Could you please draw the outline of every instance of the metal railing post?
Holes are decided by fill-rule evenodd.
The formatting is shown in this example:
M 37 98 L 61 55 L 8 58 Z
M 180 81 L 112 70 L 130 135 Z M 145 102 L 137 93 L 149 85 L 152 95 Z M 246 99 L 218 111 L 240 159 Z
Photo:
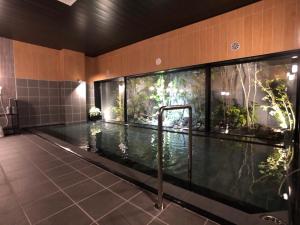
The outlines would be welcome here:
M 190 181 L 191 181 L 192 169 L 192 107 L 189 105 L 177 105 L 175 106 L 163 106 L 159 108 L 158 121 L 158 131 L 157 158 L 157 167 L 158 165 L 157 171 L 158 187 L 157 185 L 158 191 L 158 197 L 157 202 L 155 205 L 155 207 L 161 210 L 163 209 L 163 112 L 169 110 L 184 109 L 188 109 L 189 111 L 189 129 L 188 133 L 189 137 L 188 146 L 188 176 Z

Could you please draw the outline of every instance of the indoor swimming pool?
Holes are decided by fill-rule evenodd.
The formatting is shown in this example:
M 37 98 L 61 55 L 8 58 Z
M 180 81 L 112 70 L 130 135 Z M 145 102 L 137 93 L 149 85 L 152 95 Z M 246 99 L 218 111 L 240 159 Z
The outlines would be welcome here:
M 285 174 L 292 154 L 289 148 L 217 138 L 193 135 L 193 149 L 192 174 L 191 180 L 188 179 L 188 157 L 187 152 L 188 134 L 164 131 L 164 140 L 163 144 L 164 170 L 164 180 L 169 182 L 250 213 L 286 210 L 289 204 L 282 196 L 285 192 L 285 186 L 279 191 L 280 182 Z M 100 155 L 149 175 L 156 176 L 157 160 L 157 130 L 128 125 L 101 122 L 50 126 L 38 128 L 38 130 L 65 141 L 85 151 L 93 152 L 95 156 Z

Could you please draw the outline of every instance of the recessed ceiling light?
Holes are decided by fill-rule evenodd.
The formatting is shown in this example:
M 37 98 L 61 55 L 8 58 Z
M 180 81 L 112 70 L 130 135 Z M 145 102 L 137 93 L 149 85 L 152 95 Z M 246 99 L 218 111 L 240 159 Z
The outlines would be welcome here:
M 74 4 L 77 0 L 56 0 L 60 2 L 61 2 L 70 6 Z

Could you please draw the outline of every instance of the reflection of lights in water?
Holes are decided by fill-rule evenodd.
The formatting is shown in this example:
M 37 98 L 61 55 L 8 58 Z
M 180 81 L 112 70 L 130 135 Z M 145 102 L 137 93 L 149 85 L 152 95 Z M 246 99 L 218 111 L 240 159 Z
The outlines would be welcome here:
M 230 92 L 222 91 L 221 90 L 221 95 L 224 96 L 229 96 L 230 94 Z
M 287 74 L 288 80 L 292 81 L 293 80 L 295 79 L 295 73 L 292 73 L 288 72 Z
M 293 64 L 292 67 L 292 73 L 297 73 L 298 71 L 298 65 L 297 64 Z
M 122 153 L 124 154 L 128 153 L 127 152 L 128 147 L 124 144 L 122 143 L 121 142 L 118 146 Z

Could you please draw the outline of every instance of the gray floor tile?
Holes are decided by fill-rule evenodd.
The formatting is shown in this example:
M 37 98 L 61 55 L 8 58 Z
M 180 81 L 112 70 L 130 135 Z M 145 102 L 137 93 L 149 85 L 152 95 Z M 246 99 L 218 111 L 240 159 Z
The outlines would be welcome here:
M 56 160 L 53 160 L 45 162 L 36 163 L 36 164 L 41 170 L 46 171 L 63 165 L 63 162 L 60 161 L 55 159 Z
M 69 164 L 71 166 L 77 169 L 81 169 L 86 167 L 91 166 L 91 163 L 87 162 L 89 161 L 84 160 L 79 160 L 75 161 Z
M 6 173 L 10 173 L 21 170 L 25 170 L 27 171 L 31 170 L 36 170 L 36 169 L 32 163 L 28 161 L 24 160 L 16 162 L 8 163 L 10 162 L 7 162 L 1 163 L 1 164 L 3 168 Z
M 29 177 L 26 177 L 22 178 L 11 181 L 10 183 L 12 187 L 16 194 L 17 193 L 27 191 L 29 191 L 36 186 L 50 181 L 44 176 L 40 177 L 42 178 L 32 176 L 34 177 L 27 178 Z
M 58 191 L 58 189 L 55 185 L 50 182 L 46 182 L 44 183 L 23 189 L 19 189 L 18 191 L 15 191 L 17 198 L 21 205 L 25 205 L 38 200 L 44 197 L 52 194 Z
M 109 214 L 100 220 L 98 222 L 99 225 L 145 225 L 153 218 L 141 210 L 132 205 L 128 203 L 126 203 Z
M 12 189 L 8 183 L 5 183 L 1 184 L 0 182 L 0 198 L 4 196 L 7 196 L 13 194 L 13 190 Z
M 47 217 L 71 205 L 72 203 L 65 195 L 60 192 L 58 193 L 42 199 L 38 201 L 24 207 L 25 210 L 32 224 L 39 222 L 38 221 Z
M 46 172 L 46 175 L 50 177 L 50 178 L 54 178 L 59 177 L 71 172 L 72 172 L 76 171 L 70 167 L 66 165 L 64 165 L 60 167 L 57 167 Z
M 171 204 L 168 208 L 163 211 L 161 215 L 159 215 L 159 218 L 168 223 L 174 225 L 201 225 L 205 223 L 206 222 L 206 218 L 202 217 L 183 208 L 173 204 Z
M 93 165 L 80 169 L 80 171 L 90 177 L 94 177 L 101 174 L 105 172 L 103 169 Z
M 155 204 L 157 200 L 157 195 L 155 195 L 152 193 L 144 191 L 132 199 L 131 198 L 131 202 L 142 208 L 146 211 L 153 215 L 156 215 L 160 213 L 160 210 L 159 210 L 155 208 Z M 164 200 L 164 204 L 166 207 L 169 203 L 167 200 Z
M 135 195 L 136 194 L 141 191 L 141 189 L 134 185 L 130 183 L 125 181 L 122 181 L 118 183 L 109 188 L 111 190 L 122 196 L 123 198 L 128 199 Z
M 110 211 L 123 202 L 123 200 L 109 191 L 107 190 L 103 190 L 105 191 L 100 192 L 85 200 L 81 202 L 80 201 L 80 206 L 87 212 L 95 219 L 97 219 L 103 216 Z
M 75 171 L 59 177 L 53 178 L 51 179 L 61 188 L 65 188 L 69 186 L 80 182 L 88 178 L 80 173 Z
M 20 208 L 18 203 L 14 195 L 12 194 L 5 196 L 0 198 L 0 214 L 2 215 L 10 211 Z
M 39 225 L 88 225 L 92 223 L 92 220 L 83 212 L 76 206 L 71 206 L 73 207 L 68 208 L 53 216 L 45 220 L 37 224 Z
M 4 184 L 8 182 L 8 181 L 5 174 L 4 175 L 4 171 L 3 173 L 0 166 L 0 184 Z
M 10 172 L 6 172 L 6 177 L 7 175 L 8 180 L 14 180 L 19 178 L 30 177 L 37 177 L 42 175 L 36 168 L 32 167 L 33 168 L 29 168 L 22 170 L 24 169 L 15 170 Z
M 70 152 L 68 156 L 65 156 L 61 158 L 64 162 L 69 163 L 79 160 L 80 160 L 80 157 L 78 157 L 74 155 L 71 153 Z
M 106 187 L 111 185 L 121 180 L 120 179 L 120 178 L 108 172 L 106 172 L 96 177 L 94 177 L 94 181 L 95 180 L 105 186 L 106 186 Z
M 152 221 L 149 225 L 165 225 L 167 224 L 163 223 L 160 221 L 156 219 Z
M 14 209 L 2 214 L 0 211 L 0 224 L 3 225 L 29 225 L 29 223 L 23 212 L 21 208 L 18 208 Z
M 99 191 L 104 189 L 103 187 L 99 185 L 95 182 L 91 180 L 86 180 L 88 181 L 84 181 L 78 184 L 68 188 L 64 190 L 75 202 L 79 201 Z

